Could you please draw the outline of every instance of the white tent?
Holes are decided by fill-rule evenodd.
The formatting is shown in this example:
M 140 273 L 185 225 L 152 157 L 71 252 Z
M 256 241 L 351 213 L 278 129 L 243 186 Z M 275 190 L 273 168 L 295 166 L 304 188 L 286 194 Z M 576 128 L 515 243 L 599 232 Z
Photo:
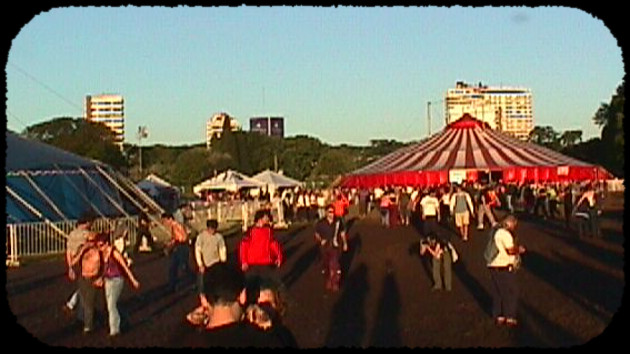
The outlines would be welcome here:
M 202 182 L 193 187 L 193 191 L 196 195 L 200 195 L 202 191 L 209 190 L 220 190 L 237 191 L 243 188 L 259 188 L 263 186 L 262 183 L 236 171 L 228 170 L 222 173 L 221 173 L 216 176 Z
M 300 186 L 304 183 L 270 170 L 266 170 L 259 173 L 252 177 L 252 179 L 256 180 L 265 185 L 266 185 L 269 190 L 276 190 L 280 188 L 290 188 Z

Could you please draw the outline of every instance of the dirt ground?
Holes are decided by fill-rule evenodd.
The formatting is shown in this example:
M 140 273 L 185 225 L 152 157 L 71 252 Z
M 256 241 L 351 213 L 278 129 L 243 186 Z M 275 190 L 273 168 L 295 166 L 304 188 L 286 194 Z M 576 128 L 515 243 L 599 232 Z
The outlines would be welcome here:
M 566 348 L 583 345 L 610 346 L 626 333 L 627 313 L 622 304 L 625 276 L 624 268 L 623 195 L 607 198 L 602 223 L 603 239 L 579 239 L 575 231 L 565 229 L 561 220 L 545 221 L 521 216 L 517 234 L 527 249 L 518 277 L 521 294 L 519 309 L 520 327 L 512 330 L 495 326 L 490 315 L 491 301 L 491 282 L 482 258 L 486 234 L 471 227 L 472 239 L 465 243 L 454 237 L 453 242 L 461 257 L 454 265 L 453 292 L 431 292 L 431 275 L 418 255 L 419 235 L 413 226 L 385 229 L 381 227 L 376 212 L 364 219 L 353 218 L 350 223 L 350 251 L 343 257 L 344 277 L 341 292 L 334 294 L 324 292 L 324 282 L 318 270 L 317 250 L 313 241 L 313 225 L 306 224 L 277 232 L 287 258 L 281 270 L 289 305 L 284 322 L 294 334 L 301 348 L 342 347 L 368 348 L 373 347 L 402 348 Z M 177 335 L 184 325 L 184 315 L 198 303 L 195 293 L 190 286 L 173 295 L 165 294 L 168 259 L 157 253 L 136 255 L 133 268 L 142 287 L 135 292 L 126 284 L 119 306 L 127 314 L 128 324 L 125 332 L 113 342 L 107 338 L 106 322 L 101 322 L 94 334 L 83 335 L 79 324 L 61 312 L 61 306 L 75 287 L 64 276 L 64 265 L 61 259 L 33 262 L 6 271 L 7 316 L 4 321 L 12 326 L 11 339 L 23 338 L 21 348 L 42 345 L 61 347 L 122 347 L 135 348 L 180 346 Z M 240 233 L 227 237 L 230 262 L 236 261 L 234 252 Z M 100 302 L 99 311 L 104 314 L 104 304 Z

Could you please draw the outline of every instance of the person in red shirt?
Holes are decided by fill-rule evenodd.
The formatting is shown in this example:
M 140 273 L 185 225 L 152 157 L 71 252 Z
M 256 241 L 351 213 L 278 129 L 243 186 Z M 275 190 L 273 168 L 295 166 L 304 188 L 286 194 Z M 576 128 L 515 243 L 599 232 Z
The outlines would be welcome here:
M 259 210 L 255 213 L 254 220 L 254 224 L 243 237 L 239 244 L 238 252 L 241 269 L 246 275 L 248 282 L 248 290 L 257 288 L 257 281 L 261 278 L 269 278 L 279 282 L 280 280 L 276 270 L 282 265 L 283 259 L 283 252 L 280 244 L 274 236 L 270 223 L 269 213 L 264 210 Z M 248 299 L 257 299 L 257 294 L 248 293 Z
M 338 191 L 337 190 L 335 199 L 332 204 L 332 205 L 334 209 L 334 213 L 335 217 L 340 218 L 345 220 L 344 218 L 348 211 L 348 208 L 350 204 L 349 201 L 342 192 Z

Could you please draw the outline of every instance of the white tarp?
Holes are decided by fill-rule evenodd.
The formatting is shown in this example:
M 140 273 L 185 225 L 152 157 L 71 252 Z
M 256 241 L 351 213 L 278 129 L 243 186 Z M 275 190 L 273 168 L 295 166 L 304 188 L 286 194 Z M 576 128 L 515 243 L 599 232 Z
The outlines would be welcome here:
M 200 195 L 203 190 L 220 190 L 237 191 L 243 188 L 259 188 L 263 186 L 263 184 L 239 172 L 231 170 L 224 171 L 216 176 L 202 182 L 193 187 L 193 191 L 196 195 Z

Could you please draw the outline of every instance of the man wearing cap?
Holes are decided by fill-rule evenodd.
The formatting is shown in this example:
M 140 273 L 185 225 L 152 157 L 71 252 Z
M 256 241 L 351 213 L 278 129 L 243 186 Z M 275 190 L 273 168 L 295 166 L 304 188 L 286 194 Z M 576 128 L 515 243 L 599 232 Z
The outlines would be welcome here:
M 508 215 L 499 225 L 491 230 L 490 237 L 484 252 L 484 257 L 489 270 L 493 285 L 493 299 L 492 314 L 497 325 L 506 325 L 510 327 L 516 327 L 518 324 L 516 317 L 518 298 L 518 289 L 516 275 L 516 271 L 520 265 L 520 255 L 525 252 L 525 248 L 517 243 L 514 233 L 517 225 L 517 219 L 512 215 Z

